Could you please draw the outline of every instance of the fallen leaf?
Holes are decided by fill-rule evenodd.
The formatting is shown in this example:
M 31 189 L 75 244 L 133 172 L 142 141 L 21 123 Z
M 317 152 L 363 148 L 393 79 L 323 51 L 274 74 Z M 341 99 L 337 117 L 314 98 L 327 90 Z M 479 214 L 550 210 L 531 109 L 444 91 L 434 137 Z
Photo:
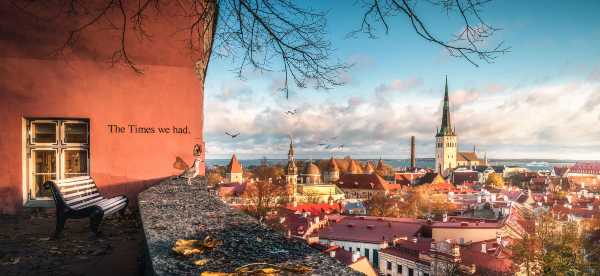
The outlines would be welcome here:
M 267 268 L 263 268 L 257 271 L 256 272 L 260 275 L 274 275 L 279 273 L 281 271 L 279 270 L 274 268 L 268 267 Z
M 197 266 L 203 266 L 207 263 L 208 263 L 209 260 L 207 259 L 199 259 L 195 261 L 194 260 L 194 264 Z
M 222 244 L 222 242 L 213 238 L 210 236 L 206 236 L 203 241 L 203 246 L 207 248 L 208 249 L 212 249 L 221 244 Z
M 206 271 L 208 272 L 203 272 L 199 275 L 202 276 L 233 276 L 236 274 L 232 273 L 218 272 L 210 272 Z
M 203 253 L 202 252 L 202 246 L 198 240 L 181 240 L 181 239 L 176 241 L 175 245 L 172 249 L 175 253 L 186 256 Z
M 296 265 L 288 264 L 282 266 L 282 269 L 289 272 L 300 273 L 308 273 L 312 271 L 313 269 L 310 267 L 298 264 Z

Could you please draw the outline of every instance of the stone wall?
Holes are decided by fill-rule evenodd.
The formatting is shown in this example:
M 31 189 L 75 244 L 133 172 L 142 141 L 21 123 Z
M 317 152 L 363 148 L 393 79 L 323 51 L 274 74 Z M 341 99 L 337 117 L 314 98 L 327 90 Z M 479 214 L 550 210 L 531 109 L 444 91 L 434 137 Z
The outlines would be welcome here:
M 206 188 L 203 180 L 195 180 L 192 185 L 187 185 L 185 180 L 167 180 L 139 194 L 139 208 L 145 236 L 149 270 L 156 275 L 197 275 L 204 271 L 233 272 L 236 268 L 253 263 L 265 263 L 292 266 L 298 264 L 312 268 L 310 275 L 361 275 L 338 261 L 311 248 L 302 240 L 287 239 L 280 233 L 270 229 L 251 217 L 226 205 Z M 176 256 L 171 250 L 177 239 L 192 239 L 203 240 L 207 235 L 223 243 L 213 249 L 208 250 L 196 257 L 208 260 L 203 266 L 196 266 L 190 258 Z

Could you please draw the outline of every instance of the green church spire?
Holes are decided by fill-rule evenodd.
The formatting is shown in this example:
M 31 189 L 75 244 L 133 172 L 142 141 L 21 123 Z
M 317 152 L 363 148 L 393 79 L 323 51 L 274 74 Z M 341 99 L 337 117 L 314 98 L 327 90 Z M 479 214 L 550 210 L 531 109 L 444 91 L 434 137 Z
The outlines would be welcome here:
M 443 110 L 441 126 L 436 136 L 440 136 L 455 135 L 453 130 L 452 128 L 451 121 L 449 104 L 448 87 L 447 77 L 446 75 L 445 88 L 444 101 L 443 106 Z

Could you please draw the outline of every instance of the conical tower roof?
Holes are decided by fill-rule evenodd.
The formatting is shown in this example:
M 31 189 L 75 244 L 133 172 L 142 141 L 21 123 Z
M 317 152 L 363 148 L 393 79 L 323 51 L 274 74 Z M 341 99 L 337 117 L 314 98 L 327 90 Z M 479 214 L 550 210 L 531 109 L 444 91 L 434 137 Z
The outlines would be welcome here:
M 451 136 L 455 135 L 453 130 L 452 127 L 451 120 L 449 103 L 448 86 L 447 77 L 446 77 L 444 98 L 442 116 L 441 126 L 439 130 L 438 131 L 437 136 Z
M 367 160 L 367 163 L 365 167 L 365 172 L 368 173 L 373 173 L 375 170 L 373 163 L 369 160 L 368 162 Z
M 235 154 L 234 153 L 228 165 L 228 172 L 231 173 L 242 173 L 243 171 L 241 163 L 238 160 Z
M 327 168 L 329 172 L 339 172 L 339 167 L 336 161 L 332 156 L 329 161 L 328 167 Z
M 358 174 L 362 173 L 362 169 L 356 160 L 350 160 L 350 164 L 348 170 L 349 173 L 354 174 Z

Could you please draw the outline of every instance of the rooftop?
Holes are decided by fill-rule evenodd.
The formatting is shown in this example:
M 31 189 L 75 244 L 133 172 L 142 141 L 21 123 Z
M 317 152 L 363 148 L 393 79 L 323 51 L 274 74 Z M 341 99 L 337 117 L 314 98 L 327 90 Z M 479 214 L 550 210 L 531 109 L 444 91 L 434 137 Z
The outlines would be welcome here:
M 390 242 L 397 238 L 406 237 L 410 238 L 417 235 L 423 226 L 423 220 L 404 218 L 406 219 L 393 219 L 373 217 L 347 217 L 341 216 L 327 227 L 319 232 L 318 234 L 321 239 L 334 240 L 354 241 L 370 243 L 381 243 L 385 241 Z

